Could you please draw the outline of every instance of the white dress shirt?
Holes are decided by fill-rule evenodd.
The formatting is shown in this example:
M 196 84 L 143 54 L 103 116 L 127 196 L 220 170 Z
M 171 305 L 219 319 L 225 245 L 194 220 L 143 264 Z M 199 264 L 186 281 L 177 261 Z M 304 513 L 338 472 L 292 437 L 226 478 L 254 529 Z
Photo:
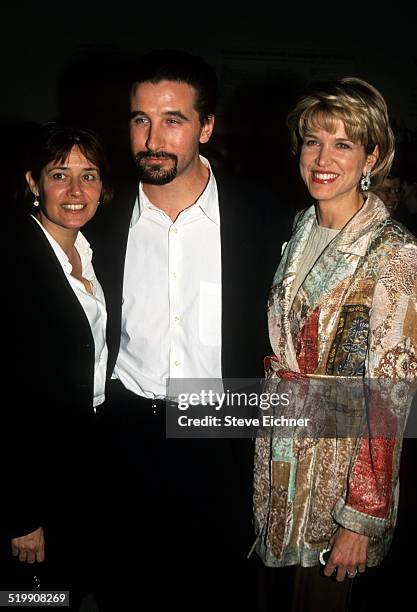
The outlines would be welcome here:
M 68 281 L 83 309 L 89 322 L 94 340 L 95 350 L 94 379 L 94 393 L 93 408 L 104 402 L 105 396 L 105 386 L 108 351 L 106 341 L 106 327 L 107 315 L 103 290 L 95 275 L 92 263 L 92 251 L 86 238 L 79 231 L 74 245 L 80 256 L 82 267 L 82 276 L 90 282 L 93 289 L 93 293 L 88 292 L 82 282 L 71 275 L 72 267 L 67 256 L 59 244 L 34 216 L 33 217 L 43 231 L 52 247 L 57 258 L 60 263 Z
M 201 158 L 210 171 L 210 177 L 204 192 L 193 205 L 180 213 L 174 223 L 164 211 L 150 203 L 139 184 L 139 195 L 134 207 L 128 238 L 124 276 L 121 344 L 113 377 L 119 378 L 126 388 L 139 395 L 150 398 L 164 398 L 167 393 L 167 384 L 171 378 L 221 378 L 221 259 L 220 220 L 217 187 L 207 159 Z

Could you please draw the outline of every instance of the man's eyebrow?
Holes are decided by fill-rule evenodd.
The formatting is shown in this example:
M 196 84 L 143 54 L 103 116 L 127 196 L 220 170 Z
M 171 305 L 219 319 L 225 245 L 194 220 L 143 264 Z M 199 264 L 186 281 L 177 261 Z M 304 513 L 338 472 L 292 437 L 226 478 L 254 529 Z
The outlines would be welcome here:
M 170 110 L 164 112 L 163 115 L 170 117 L 176 117 L 188 122 L 189 118 L 184 115 L 181 111 L 177 110 Z M 139 116 L 142 117 L 147 117 L 147 115 L 144 111 L 138 110 L 133 110 L 130 114 L 130 119 L 133 119 Z
M 147 114 L 142 111 L 138 110 L 134 110 L 130 112 L 130 119 L 132 119 L 138 116 L 147 116 L 145 115 Z
M 185 121 L 189 121 L 188 117 L 185 116 L 181 111 L 177 110 L 173 110 L 171 111 L 167 111 L 163 114 L 165 115 L 175 117 L 177 117 Z

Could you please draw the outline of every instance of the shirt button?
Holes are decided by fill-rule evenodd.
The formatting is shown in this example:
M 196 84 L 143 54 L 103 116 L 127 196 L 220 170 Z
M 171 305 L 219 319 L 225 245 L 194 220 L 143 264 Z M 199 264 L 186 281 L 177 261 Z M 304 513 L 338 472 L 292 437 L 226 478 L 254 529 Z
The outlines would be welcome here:
M 178 367 L 181 365 L 179 361 L 175 361 L 174 364 L 177 368 Z
M 174 319 L 175 322 L 179 322 L 181 319 L 181 317 L 177 316 L 175 316 Z
M 177 274 L 175 272 L 172 274 L 173 278 L 177 278 Z
M 175 235 L 176 234 L 178 233 L 178 229 L 174 227 L 173 229 L 172 227 L 172 231 Z

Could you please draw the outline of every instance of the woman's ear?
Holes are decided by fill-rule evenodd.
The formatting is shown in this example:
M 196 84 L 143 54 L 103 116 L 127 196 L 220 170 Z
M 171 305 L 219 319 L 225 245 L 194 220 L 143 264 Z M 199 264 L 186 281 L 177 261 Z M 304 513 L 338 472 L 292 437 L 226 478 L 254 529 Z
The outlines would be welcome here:
M 372 170 L 376 163 L 378 159 L 379 155 L 379 147 L 377 144 L 374 149 L 371 153 L 367 155 L 367 160 L 365 166 L 364 173 L 362 174 L 366 174 L 367 169 Z
M 37 183 L 33 178 L 30 170 L 26 172 L 25 177 L 30 189 L 35 196 L 39 196 L 39 191 Z

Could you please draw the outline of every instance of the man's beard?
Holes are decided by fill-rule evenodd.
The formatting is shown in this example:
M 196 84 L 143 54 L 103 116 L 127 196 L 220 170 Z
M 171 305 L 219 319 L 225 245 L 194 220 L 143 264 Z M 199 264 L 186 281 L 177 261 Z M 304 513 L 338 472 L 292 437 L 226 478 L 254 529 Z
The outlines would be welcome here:
M 139 170 L 139 175 L 140 179 L 143 183 L 147 183 L 155 185 L 163 185 L 168 183 L 175 179 L 177 173 L 178 159 L 176 155 L 170 153 L 146 151 L 147 152 L 139 152 L 134 156 Z M 153 164 L 145 161 L 151 158 L 171 159 L 174 163 L 170 169 L 166 170 L 158 165 L 151 165 Z

